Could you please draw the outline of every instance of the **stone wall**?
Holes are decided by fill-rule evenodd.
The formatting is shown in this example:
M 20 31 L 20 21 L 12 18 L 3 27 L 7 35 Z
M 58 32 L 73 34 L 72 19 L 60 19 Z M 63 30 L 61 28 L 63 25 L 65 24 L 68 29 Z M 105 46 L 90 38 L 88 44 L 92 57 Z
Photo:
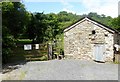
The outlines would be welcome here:
M 105 46 L 105 50 L 104 57 L 105 61 L 112 61 L 113 57 L 113 34 L 102 28 L 92 23 L 91 21 L 85 20 L 85 21 L 81 23 L 70 29 L 64 33 L 64 49 L 65 55 L 68 57 L 69 56 L 76 59 L 76 58 L 79 59 L 85 59 L 90 60 L 92 59 L 93 61 L 94 57 L 94 45 L 97 44 L 104 44 Z M 95 34 L 92 34 L 93 29 L 95 32 Z
M 104 60 L 107 61 L 113 61 L 114 53 L 114 46 L 113 48 L 114 42 L 114 34 L 108 33 L 107 32 L 107 36 L 105 38 L 105 49 Z

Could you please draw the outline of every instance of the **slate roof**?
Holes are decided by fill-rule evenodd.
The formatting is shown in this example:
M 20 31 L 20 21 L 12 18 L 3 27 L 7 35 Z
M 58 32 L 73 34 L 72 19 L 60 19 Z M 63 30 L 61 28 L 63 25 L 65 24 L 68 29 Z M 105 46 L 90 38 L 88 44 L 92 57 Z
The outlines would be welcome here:
M 86 16 L 84 17 L 83 17 L 74 23 L 64 29 L 64 30 L 75 24 L 80 21 L 86 18 L 87 18 L 103 26 L 115 32 L 116 33 L 120 34 L 120 32 L 108 26 L 97 21 L 87 16 Z M 74 28 L 74 27 L 73 26 L 73 28 Z M 65 30 L 65 32 L 66 32 L 66 31 Z

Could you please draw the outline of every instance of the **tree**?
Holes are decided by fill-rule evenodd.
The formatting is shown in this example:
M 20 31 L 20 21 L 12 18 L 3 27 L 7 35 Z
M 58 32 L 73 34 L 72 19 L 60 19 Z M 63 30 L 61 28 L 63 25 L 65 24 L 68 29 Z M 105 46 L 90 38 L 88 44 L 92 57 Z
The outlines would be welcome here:
M 26 20 L 27 15 L 26 17 L 26 11 L 23 4 L 19 2 L 3 2 L 2 5 L 2 54 L 3 60 L 2 58 L 3 63 L 7 63 L 7 61 L 12 52 L 14 47 L 15 47 L 15 41 L 19 36 L 22 32 L 24 28 L 27 21 Z
M 120 16 L 118 16 L 118 17 L 113 19 L 110 24 L 111 26 L 112 27 L 119 31 L 120 31 Z
M 11 52 L 12 54 L 12 50 L 15 46 L 14 40 L 15 40 L 12 35 L 9 34 L 9 30 L 4 26 L 2 26 L 2 61 L 3 63 L 7 63 L 10 55 L 12 55 Z
M 22 33 L 26 23 L 28 22 L 26 21 L 27 19 L 26 11 L 23 4 L 19 2 L 3 2 L 2 5 L 2 14 L 3 22 L 2 20 L 4 26 L 5 25 L 8 29 L 11 35 L 13 35 L 14 38 L 17 39 L 21 33 Z
M 66 11 L 62 11 L 57 14 L 58 16 L 59 23 L 60 22 L 66 22 L 70 21 L 73 22 L 79 19 L 80 17 L 81 16 L 71 13 L 67 13 Z
M 88 17 L 89 17 L 98 21 L 108 26 L 110 26 L 110 22 L 113 18 L 109 16 L 105 16 L 104 14 L 100 15 L 98 15 L 98 14 L 94 12 L 90 12 L 88 15 Z
M 38 43 L 42 43 L 44 39 L 44 35 L 46 34 L 44 34 L 47 28 L 46 17 L 46 15 L 42 13 L 33 13 L 35 14 L 31 14 L 31 20 L 29 22 L 27 30 L 28 38 L 31 39 L 32 39 L 33 43 L 37 42 Z
M 46 35 L 49 40 L 54 40 L 59 33 L 60 35 L 60 29 L 61 31 L 60 26 L 58 19 L 58 16 L 56 14 L 50 13 L 52 14 L 48 14 L 47 17 L 47 21 L 48 27 L 45 33 Z

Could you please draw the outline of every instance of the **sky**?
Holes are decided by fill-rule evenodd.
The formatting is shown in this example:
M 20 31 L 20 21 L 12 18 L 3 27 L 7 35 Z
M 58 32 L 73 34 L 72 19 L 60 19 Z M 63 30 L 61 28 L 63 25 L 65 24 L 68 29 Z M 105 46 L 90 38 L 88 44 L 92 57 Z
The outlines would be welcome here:
M 118 15 L 118 3 L 120 0 L 24 0 L 22 1 L 25 5 L 25 9 L 26 7 L 27 11 L 32 12 L 44 12 L 45 14 L 50 13 L 59 13 L 60 11 L 64 11 L 71 12 L 78 15 L 87 14 L 90 12 L 95 12 L 101 15 L 102 14 L 107 15 L 105 16 L 117 17 Z

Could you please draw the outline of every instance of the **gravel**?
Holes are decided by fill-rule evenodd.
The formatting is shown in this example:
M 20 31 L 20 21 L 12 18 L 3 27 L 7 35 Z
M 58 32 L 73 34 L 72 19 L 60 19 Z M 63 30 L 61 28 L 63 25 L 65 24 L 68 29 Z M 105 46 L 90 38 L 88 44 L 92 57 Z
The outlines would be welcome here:
M 27 62 L 26 64 L 22 65 L 21 64 L 21 68 L 15 70 L 9 73 L 3 74 L 4 77 L 9 76 L 9 78 L 3 78 L 8 80 L 10 78 L 16 80 L 21 80 L 19 79 L 25 80 L 118 80 L 118 64 L 108 63 L 99 63 L 92 61 L 79 60 L 75 59 L 77 60 L 71 59 L 66 59 L 64 60 L 55 60 L 45 61 L 41 61 Z M 18 79 L 17 75 L 19 75 L 19 77 Z M 15 78 L 16 75 L 17 78 Z

